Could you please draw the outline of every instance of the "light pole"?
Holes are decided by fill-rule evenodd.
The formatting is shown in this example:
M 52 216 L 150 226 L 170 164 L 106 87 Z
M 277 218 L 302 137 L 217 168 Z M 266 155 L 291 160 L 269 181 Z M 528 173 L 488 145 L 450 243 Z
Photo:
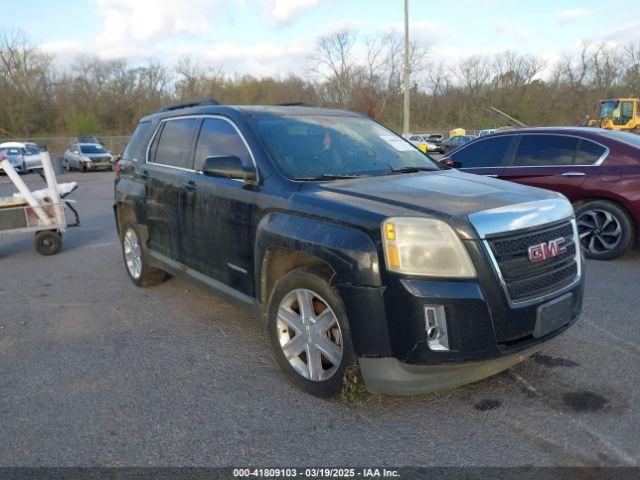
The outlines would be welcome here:
M 403 126 L 403 133 L 408 135 L 409 131 L 410 104 L 409 89 L 409 77 L 410 73 L 409 66 L 409 27 L 408 0 L 404 0 L 404 73 L 403 77 L 404 89 L 404 103 Z

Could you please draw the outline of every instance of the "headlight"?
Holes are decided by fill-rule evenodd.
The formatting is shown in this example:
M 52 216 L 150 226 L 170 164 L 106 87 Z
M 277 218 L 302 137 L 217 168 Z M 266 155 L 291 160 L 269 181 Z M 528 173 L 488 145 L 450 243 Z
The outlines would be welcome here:
M 437 277 L 462 278 L 475 278 L 476 273 L 466 250 L 458 236 L 448 224 L 440 220 L 425 218 L 398 217 L 387 219 L 382 226 L 382 234 L 385 258 L 387 269 L 391 271 L 404 274 Z
M 86 162 L 91 162 L 91 159 L 88 157 L 81 157 L 81 161 Z

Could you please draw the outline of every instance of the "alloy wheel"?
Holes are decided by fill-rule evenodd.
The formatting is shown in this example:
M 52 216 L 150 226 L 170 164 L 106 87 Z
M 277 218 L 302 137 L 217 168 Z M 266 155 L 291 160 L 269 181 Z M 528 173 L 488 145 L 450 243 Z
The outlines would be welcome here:
M 592 209 L 586 211 L 580 215 L 577 221 L 578 231 L 581 243 L 583 248 L 590 253 L 597 254 L 613 251 L 619 244 L 623 234 L 620 222 L 611 212 L 603 209 Z
M 290 292 L 284 297 L 279 306 L 277 316 L 278 339 L 285 357 L 298 374 L 309 380 L 317 382 L 328 380 L 338 371 L 343 358 L 343 343 L 342 332 L 335 313 L 324 299 L 316 293 L 307 289 L 297 289 Z
M 127 268 L 129 272 L 134 279 L 139 279 L 142 271 L 142 263 L 141 250 L 137 234 L 132 228 L 128 228 L 124 234 L 123 243 L 124 255 Z

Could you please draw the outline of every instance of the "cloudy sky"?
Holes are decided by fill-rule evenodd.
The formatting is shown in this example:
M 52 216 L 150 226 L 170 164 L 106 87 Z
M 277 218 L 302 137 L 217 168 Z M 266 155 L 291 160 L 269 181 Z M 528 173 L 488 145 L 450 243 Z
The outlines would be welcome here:
M 353 28 L 364 36 L 403 25 L 403 0 L 48 0 L 0 0 L 1 12 L 12 12 L 0 21 L 0 29 L 7 31 L 23 31 L 33 43 L 55 54 L 60 65 L 68 65 L 78 53 L 91 53 L 107 58 L 126 58 L 135 63 L 153 58 L 170 64 L 182 57 L 191 57 L 203 66 L 221 67 L 226 73 L 250 73 L 257 76 L 304 73 L 315 41 L 321 35 L 345 28 Z M 553 61 L 562 52 L 576 50 L 583 40 L 604 41 L 616 44 L 640 40 L 640 0 L 616 0 L 614 13 L 611 1 L 583 0 L 450 0 L 446 1 L 410 0 L 411 38 L 431 44 L 432 58 L 450 61 L 474 53 L 488 53 L 510 49 L 536 54 Z

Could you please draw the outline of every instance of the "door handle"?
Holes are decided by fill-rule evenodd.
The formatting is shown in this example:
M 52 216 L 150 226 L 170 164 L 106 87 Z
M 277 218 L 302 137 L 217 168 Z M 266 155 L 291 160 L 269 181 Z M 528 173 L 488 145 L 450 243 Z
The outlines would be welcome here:
M 182 184 L 183 188 L 184 188 L 187 190 L 194 191 L 198 189 L 198 186 L 192 181 L 190 181 Z
M 561 174 L 561 176 L 568 177 L 578 177 L 587 175 L 583 172 L 565 172 Z

